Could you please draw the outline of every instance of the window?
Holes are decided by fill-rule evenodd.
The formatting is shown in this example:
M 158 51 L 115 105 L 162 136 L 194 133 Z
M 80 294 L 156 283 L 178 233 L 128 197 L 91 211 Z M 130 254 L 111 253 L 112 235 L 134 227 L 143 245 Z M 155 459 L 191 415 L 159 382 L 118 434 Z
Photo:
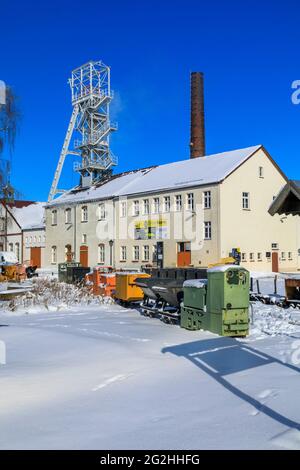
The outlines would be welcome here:
M 68 207 L 65 211 L 65 222 L 66 224 L 70 224 L 71 222 L 71 209 L 69 208 Z
M 81 222 L 87 222 L 88 220 L 88 210 L 87 206 L 82 206 L 81 211 Z
M 13 252 L 13 243 L 9 243 L 9 251 L 12 252 Z
M 177 211 L 181 211 L 182 209 L 182 196 L 180 195 L 176 195 L 175 198 L 175 210 Z
M 164 196 L 164 212 L 170 212 L 170 208 L 171 204 L 170 200 L 170 196 L 166 196 L 165 198 Z
M 250 261 L 254 261 L 254 253 L 251 252 L 249 256 L 250 257 Z
M 82 244 L 86 244 L 87 242 L 87 234 L 82 234 Z
M 105 245 L 103 244 L 99 244 L 98 247 L 98 262 L 102 264 L 103 263 L 105 263 Z
M 149 261 L 150 257 L 150 252 L 149 245 L 144 245 L 143 250 L 143 261 Z
M 140 212 L 139 203 L 138 199 L 137 201 L 136 199 L 133 203 L 133 214 L 134 216 L 138 216 Z
M 262 178 L 264 177 L 264 168 L 261 166 L 259 166 L 259 177 Z
M 153 200 L 153 213 L 159 213 L 160 211 L 160 201 L 158 197 L 155 197 Z
M 42 239 L 41 234 L 38 238 L 39 243 L 41 243 Z
M 262 261 L 262 254 L 263 253 L 259 252 L 257 254 L 257 259 L 258 261 Z
M 143 211 L 144 215 L 146 215 L 150 214 L 150 206 L 149 199 L 145 199 L 143 202 Z
M 242 195 L 242 205 L 243 209 L 248 209 L 250 208 L 249 197 L 249 193 L 247 192 L 243 192 Z
M 208 222 L 204 222 L 204 239 L 206 240 L 210 240 L 211 238 L 212 231 L 211 230 L 211 223 L 210 221 Z
M 127 213 L 127 203 L 124 201 L 122 201 L 121 204 L 121 217 L 126 217 Z
M 32 241 L 32 237 L 30 235 L 29 239 L 29 243 L 33 242 Z
M 52 225 L 57 225 L 57 210 L 53 210 L 51 214 L 52 222 L 51 221 Z
M 192 193 L 188 193 L 187 196 L 187 210 L 193 211 L 194 209 L 194 194 Z
M 51 251 L 51 261 L 52 263 L 56 263 L 57 261 L 57 248 L 56 246 L 52 246 Z
M 288 252 L 288 259 L 291 260 L 292 260 L 292 252 Z
M 25 240 L 27 244 L 29 241 L 29 237 L 27 236 Z
M 270 260 L 271 258 L 271 252 L 266 252 L 266 256 L 267 260 Z
M 203 200 L 204 204 L 203 205 L 205 209 L 210 209 L 211 207 L 211 191 L 204 191 L 203 196 Z
M 15 243 L 15 253 L 18 260 L 19 262 L 20 260 L 20 245 L 17 241 L 17 243 Z
M 247 258 L 246 253 L 242 253 L 242 261 L 245 262 L 247 261 Z
M 98 219 L 100 220 L 104 220 L 106 217 L 105 209 L 105 205 L 104 203 L 100 203 L 98 207 Z
M 127 257 L 127 251 L 126 246 L 121 246 L 120 249 L 120 260 L 122 261 L 126 261 Z
M 272 243 L 271 248 L 272 246 L 272 250 L 278 250 L 278 243 Z
M 281 259 L 285 261 L 286 260 L 286 256 L 285 252 L 281 252 Z
M 133 261 L 139 261 L 139 246 L 134 246 L 133 249 Z

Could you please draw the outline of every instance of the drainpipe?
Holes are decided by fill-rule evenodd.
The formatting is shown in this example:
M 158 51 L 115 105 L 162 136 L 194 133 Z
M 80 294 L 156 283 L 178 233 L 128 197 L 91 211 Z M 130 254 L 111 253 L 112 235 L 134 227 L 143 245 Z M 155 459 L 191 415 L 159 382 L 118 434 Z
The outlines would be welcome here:
M 77 257 L 77 245 L 76 228 L 77 223 L 76 216 L 76 203 L 74 206 L 74 224 L 73 228 L 74 232 L 74 261 L 76 261 Z
M 109 240 L 110 254 L 110 266 L 113 267 L 113 248 L 114 242 L 113 240 Z

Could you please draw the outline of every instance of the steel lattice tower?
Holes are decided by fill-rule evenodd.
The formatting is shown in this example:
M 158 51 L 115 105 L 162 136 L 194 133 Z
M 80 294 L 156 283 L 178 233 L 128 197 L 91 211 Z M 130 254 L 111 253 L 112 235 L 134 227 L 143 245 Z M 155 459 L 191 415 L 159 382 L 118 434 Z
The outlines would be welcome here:
M 109 141 L 111 132 L 117 130 L 117 124 L 110 121 L 110 116 L 109 109 L 113 94 L 110 88 L 110 68 L 100 61 L 94 62 L 91 61 L 74 70 L 69 81 L 71 89 L 73 110 L 52 184 L 48 200 L 52 200 L 57 194 L 65 191 L 57 189 L 63 166 L 65 161 L 65 157 L 69 154 L 81 157 L 81 161 L 74 162 L 74 170 L 80 174 L 81 178 L 81 186 L 87 187 L 100 180 L 113 166 L 117 164 L 117 159 L 110 150 Z

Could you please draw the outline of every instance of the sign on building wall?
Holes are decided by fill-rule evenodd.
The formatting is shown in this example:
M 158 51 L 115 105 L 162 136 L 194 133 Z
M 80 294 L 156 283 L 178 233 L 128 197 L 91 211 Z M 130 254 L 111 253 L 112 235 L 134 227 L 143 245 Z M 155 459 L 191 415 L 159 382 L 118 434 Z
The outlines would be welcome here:
M 163 219 L 157 220 L 147 220 L 139 221 L 135 223 L 135 239 L 138 240 L 164 239 L 168 238 L 168 230 L 167 221 Z

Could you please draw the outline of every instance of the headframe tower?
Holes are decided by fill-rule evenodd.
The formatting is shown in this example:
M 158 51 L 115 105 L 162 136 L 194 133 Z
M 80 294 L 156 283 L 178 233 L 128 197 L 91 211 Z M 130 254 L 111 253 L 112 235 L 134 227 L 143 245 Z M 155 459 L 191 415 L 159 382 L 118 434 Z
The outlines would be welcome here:
M 110 103 L 113 97 L 113 93 L 110 88 L 110 68 L 101 61 L 91 61 L 74 70 L 69 81 L 73 110 L 50 191 L 48 201 L 52 200 L 57 194 L 65 192 L 57 188 L 66 156 L 73 155 L 81 157 L 79 161 L 74 161 L 74 170 L 79 173 L 82 187 L 88 187 L 102 178 L 113 166 L 117 165 L 117 159 L 110 149 L 110 134 L 117 129 L 117 124 L 110 121 Z

